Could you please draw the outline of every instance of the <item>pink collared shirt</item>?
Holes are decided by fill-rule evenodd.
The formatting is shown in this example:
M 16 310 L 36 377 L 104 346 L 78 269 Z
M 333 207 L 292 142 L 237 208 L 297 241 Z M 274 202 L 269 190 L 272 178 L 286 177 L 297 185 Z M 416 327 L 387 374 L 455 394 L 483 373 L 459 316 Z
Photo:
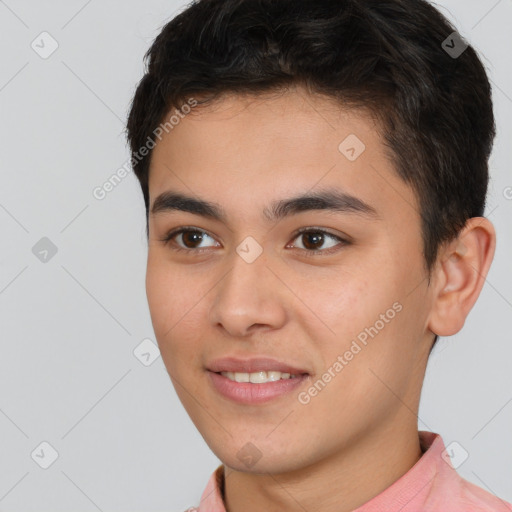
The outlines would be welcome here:
M 433 432 L 418 431 L 423 455 L 411 469 L 385 490 L 356 509 L 352 512 L 512 512 L 512 505 L 491 493 L 462 478 L 453 467 L 441 436 Z M 187 512 L 226 512 L 223 496 L 224 465 L 220 465 L 211 476 L 201 497 L 199 508 L 189 508 Z

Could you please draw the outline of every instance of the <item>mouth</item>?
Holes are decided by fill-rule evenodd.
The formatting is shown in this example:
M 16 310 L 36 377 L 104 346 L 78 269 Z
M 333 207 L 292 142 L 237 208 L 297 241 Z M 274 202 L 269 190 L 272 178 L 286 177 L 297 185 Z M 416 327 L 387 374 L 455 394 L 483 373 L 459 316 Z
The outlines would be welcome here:
M 238 372 L 225 371 L 221 372 L 215 372 L 233 381 L 240 383 L 247 383 L 260 384 L 270 382 L 275 382 L 281 380 L 295 379 L 309 374 L 291 374 L 286 372 L 274 371 L 261 371 L 248 373 L 246 372 Z
M 260 404 L 286 397 L 290 398 L 291 392 L 310 378 L 310 373 L 302 368 L 270 358 L 245 359 L 231 358 L 223 358 L 212 362 L 207 368 L 211 383 L 216 392 L 229 400 L 242 404 Z

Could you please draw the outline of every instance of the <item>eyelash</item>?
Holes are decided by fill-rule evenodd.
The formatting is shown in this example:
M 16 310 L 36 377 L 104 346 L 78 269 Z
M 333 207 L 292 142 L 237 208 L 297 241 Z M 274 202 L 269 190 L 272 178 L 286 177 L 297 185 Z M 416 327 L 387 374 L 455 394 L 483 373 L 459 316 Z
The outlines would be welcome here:
M 310 233 L 326 235 L 340 242 L 342 247 L 351 243 L 349 241 L 337 235 L 331 233 L 320 228 L 308 227 L 310 228 L 302 228 L 294 233 L 292 240 L 294 240 L 303 234 Z M 191 226 L 185 226 L 169 231 L 160 241 L 167 245 L 174 238 L 182 233 L 191 232 L 196 232 L 201 234 L 205 234 L 212 238 L 214 238 L 205 231 Z M 337 245 L 328 249 L 311 250 L 298 248 L 307 256 L 328 255 L 338 251 L 342 248 Z M 210 248 L 187 249 L 175 244 L 171 249 L 178 252 L 187 252 L 196 255 L 212 249 Z

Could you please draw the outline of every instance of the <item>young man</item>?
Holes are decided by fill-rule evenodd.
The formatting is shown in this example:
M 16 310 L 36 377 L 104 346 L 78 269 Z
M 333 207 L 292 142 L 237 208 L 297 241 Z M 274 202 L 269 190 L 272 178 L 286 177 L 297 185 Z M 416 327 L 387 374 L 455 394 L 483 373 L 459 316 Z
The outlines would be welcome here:
M 427 361 L 437 336 L 451 336 L 461 329 L 482 288 L 495 251 L 495 231 L 483 216 L 494 127 L 489 83 L 479 58 L 435 8 L 422 0 L 203 0 L 193 3 L 165 26 L 148 52 L 149 67 L 134 96 L 127 128 L 134 170 L 141 184 L 146 206 L 149 245 L 146 288 L 154 330 L 167 371 L 188 414 L 222 464 L 212 475 L 199 503 L 200 512 L 306 511 L 511 511 L 512 505 L 463 479 L 454 471 L 440 434 L 418 430 L 417 413 Z

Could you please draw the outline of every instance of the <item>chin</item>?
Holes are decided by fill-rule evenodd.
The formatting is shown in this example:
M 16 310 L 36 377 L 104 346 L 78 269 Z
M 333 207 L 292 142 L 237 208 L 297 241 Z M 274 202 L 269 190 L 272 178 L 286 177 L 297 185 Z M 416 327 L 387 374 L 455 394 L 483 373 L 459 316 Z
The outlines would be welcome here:
M 255 440 L 249 441 L 234 439 L 229 438 L 225 444 L 209 443 L 208 444 L 213 453 L 221 460 L 223 464 L 234 470 L 246 473 L 259 474 L 276 474 L 290 472 L 299 469 L 304 462 L 304 454 L 295 454 L 290 452 L 289 447 L 286 446 L 286 440 L 273 440 L 274 443 L 267 439 L 266 444 L 262 441 Z M 268 432 L 261 436 L 263 440 Z M 286 447 L 280 450 L 279 446 Z
M 283 464 L 283 458 L 276 455 L 269 458 L 264 456 L 254 462 L 245 462 L 240 461 L 236 453 L 230 453 L 229 456 L 223 458 L 219 457 L 223 464 L 236 471 L 254 474 L 276 474 L 293 471 L 294 467 L 288 463 L 289 464 Z

